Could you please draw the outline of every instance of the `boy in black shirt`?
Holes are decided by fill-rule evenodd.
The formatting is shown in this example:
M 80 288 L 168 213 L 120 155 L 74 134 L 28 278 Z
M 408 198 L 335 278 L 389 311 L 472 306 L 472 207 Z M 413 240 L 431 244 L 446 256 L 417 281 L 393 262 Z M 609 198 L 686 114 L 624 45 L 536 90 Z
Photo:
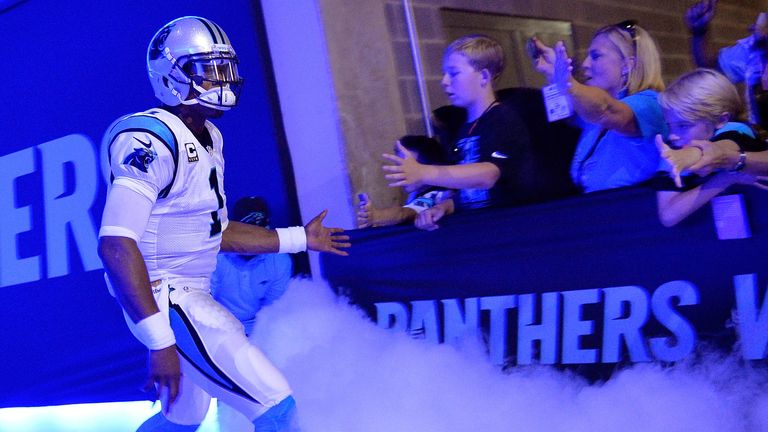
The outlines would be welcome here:
M 457 209 L 474 209 L 493 206 L 521 204 L 529 201 L 529 189 L 526 185 L 530 176 L 532 164 L 528 132 L 516 112 L 496 101 L 494 82 L 505 66 L 502 47 L 493 39 L 480 35 L 462 37 L 450 44 L 444 52 L 442 85 L 452 104 L 466 110 L 466 121 L 454 136 L 443 142 L 446 152 L 446 158 L 453 165 L 428 165 L 419 163 L 408 150 L 400 146 L 397 151 L 401 155 L 387 154 L 382 156 L 392 163 L 383 167 L 391 186 L 417 187 L 428 185 L 458 190 L 453 198 L 424 211 L 417 216 L 416 226 L 425 229 L 435 229 L 439 219 Z

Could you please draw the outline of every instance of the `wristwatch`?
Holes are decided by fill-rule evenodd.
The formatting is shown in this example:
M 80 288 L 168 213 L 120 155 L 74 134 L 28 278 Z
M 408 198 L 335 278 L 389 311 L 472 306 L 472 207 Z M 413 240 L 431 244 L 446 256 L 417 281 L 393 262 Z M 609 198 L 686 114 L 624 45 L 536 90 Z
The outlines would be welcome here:
M 744 150 L 740 150 L 739 157 L 737 163 L 728 171 L 733 172 L 738 172 L 744 169 L 746 164 L 746 153 Z

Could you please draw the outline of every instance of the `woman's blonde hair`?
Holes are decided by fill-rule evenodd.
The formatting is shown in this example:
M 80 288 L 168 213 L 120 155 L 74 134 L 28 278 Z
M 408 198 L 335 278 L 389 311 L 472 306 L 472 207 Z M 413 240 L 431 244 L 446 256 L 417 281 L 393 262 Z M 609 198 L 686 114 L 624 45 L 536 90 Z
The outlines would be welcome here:
M 716 124 L 720 122 L 722 113 L 729 113 L 731 119 L 739 118 L 743 110 L 742 102 L 736 87 L 723 74 L 711 69 L 700 68 L 684 74 L 678 78 L 663 92 L 659 96 L 659 102 L 663 109 L 674 111 L 679 117 L 692 122 L 703 120 Z
M 633 66 L 628 72 L 624 86 L 628 94 L 633 94 L 643 90 L 650 89 L 662 92 L 665 88 L 662 76 L 660 55 L 657 44 L 647 31 L 634 24 L 627 24 L 632 26 L 635 33 L 634 38 L 626 26 L 616 25 L 605 26 L 597 31 L 593 39 L 600 35 L 604 36 L 613 43 L 625 59 L 634 58 Z

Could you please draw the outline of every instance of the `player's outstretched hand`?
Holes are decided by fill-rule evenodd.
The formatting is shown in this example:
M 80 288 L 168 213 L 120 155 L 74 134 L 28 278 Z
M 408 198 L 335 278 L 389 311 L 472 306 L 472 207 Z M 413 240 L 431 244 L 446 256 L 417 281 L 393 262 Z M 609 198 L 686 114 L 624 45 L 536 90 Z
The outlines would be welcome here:
M 309 222 L 305 227 L 308 250 L 331 253 L 343 256 L 347 256 L 349 252 L 342 250 L 351 247 L 348 235 L 343 235 L 344 230 L 340 228 L 328 228 L 323 225 L 323 221 L 327 214 L 327 210 L 324 210 Z

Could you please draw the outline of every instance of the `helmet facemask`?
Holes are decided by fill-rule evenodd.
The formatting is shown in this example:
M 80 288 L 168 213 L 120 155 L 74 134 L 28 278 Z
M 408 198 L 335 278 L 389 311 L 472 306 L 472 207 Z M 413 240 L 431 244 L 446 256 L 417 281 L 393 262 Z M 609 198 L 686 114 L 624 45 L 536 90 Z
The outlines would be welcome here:
M 181 69 L 189 83 L 191 95 L 196 93 L 196 97 L 181 101 L 183 105 L 197 103 L 214 109 L 227 110 L 236 105 L 239 97 L 243 81 L 238 72 L 238 61 L 236 57 L 222 54 L 200 54 L 191 56 L 184 61 Z

